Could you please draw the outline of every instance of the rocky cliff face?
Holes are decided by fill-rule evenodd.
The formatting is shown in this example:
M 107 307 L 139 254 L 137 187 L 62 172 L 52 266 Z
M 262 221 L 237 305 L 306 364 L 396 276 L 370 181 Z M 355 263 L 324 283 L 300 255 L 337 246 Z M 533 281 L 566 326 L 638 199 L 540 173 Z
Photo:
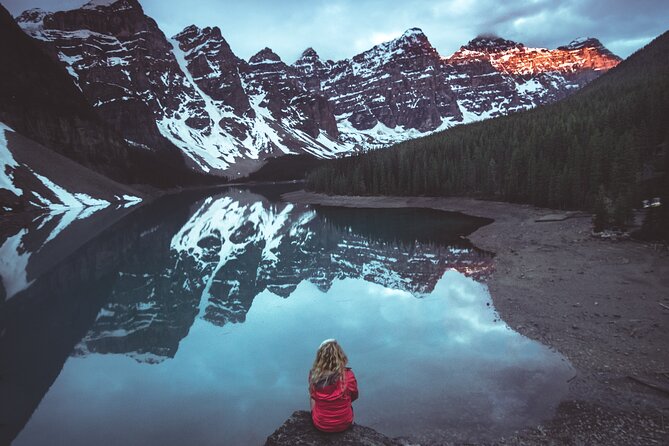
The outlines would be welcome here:
M 454 123 L 462 120 L 462 115 L 457 105 L 455 96 L 449 85 L 438 53 L 420 29 L 410 29 L 399 38 L 379 45 L 352 58 L 334 63 L 321 61 L 313 50 L 307 50 L 293 66 L 305 88 L 321 92 L 333 103 L 343 140 L 353 145 L 367 148 L 386 145 L 396 139 L 435 130 L 445 122 Z
M 324 159 L 365 149 L 381 147 L 452 126 L 549 103 L 564 97 L 620 62 L 595 39 L 582 39 L 555 50 L 532 48 L 496 37 L 477 37 L 448 58 L 440 55 L 420 29 L 412 28 L 398 38 L 350 58 L 335 62 L 322 60 L 311 47 L 292 65 L 286 64 L 268 47 L 246 61 L 236 56 L 218 28 L 188 26 L 169 41 L 136 0 L 92 1 L 79 9 L 54 13 L 30 9 L 16 19 L 26 32 L 37 39 L 63 64 L 101 116 L 127 139 L 147 147 L 166 147 L 172 144 L 180 148 L 194 169 L 234 176 L 256 169 L 265 158 L 304 152 Z
M 595 39 L 583 39 L 554 50 L 542 48 L 530 48 L 518 43 L 493 36 L 479 36 L 463 46 L 451 56 L 442 60 L 454 73 L 452 81 L 460 99 L 460 104 L 467 112 L 483 117 L 492 117 L 558 100 L 579 89 L 609 69 L 617 65 L 621 59 L 609 52 Z
M 37 42 L 25 35 L 6 10 L 0 6 L 0 120 L 17 132 L 91 169 L 123 183 L 148 183 L 160 186 L 172 186 L 193 180 L 193 172 L 186 169 L 179 150 L 175 147 L 167 148 L 141 146 L 125 140 L 113 128 L 113 116 L 98 113 L 103 109 L 90 105 L 104 97 L 115 98 L 116 92 L 107 92 L 99 98 L 84 95 L 75 83 L 79 81 L 71 66 L 52 60 L 57 55 L 74 64 L 90 52 L 96 52 L 98 42 L 66 49 L 55 54 L 56 47 L 46 42 Z M 50 16 L 40 11 L 25 12 L 19 22 L 36 27 L 45 20 L 66 20 L 58 14 Z M 68 35 L 98 35 L 90 30 L 62 31 Z M 99 67 L 105 62 L 91 56 L 86 60 L 99 72 Z M 72 23 L 67 22 L 62 25 L 68 29 L 81 26 L 78 22 Z M 138 129 L 142 121 L 133 122 L 133 128 Z
M 126 138 L 141 147 L 160 148 L 179 147 L 192 167 L 200 171 L 232 175 L 253 169 L 254 160 L 303 150 L 322 156 L 331 156 L 340 149 L 336 140 L 337 128 L 328 101 L 301 88 L 287 73 L 287 66 L 262 52 L 247 63 L 234 55 L 216 27 L 201 29 L 190 26 L 169 41 L 152 19 L 146 16 L 137 0 L 118 0 L 107 2 L 91 2 L 78 9 L 53 13 L 36 10 L 27 11 L 16 19 L 28 34 L 43 42 L 44 46 L 61 61 L 78 86 L 103 119 Z
M 137 0 L 120 0 L 108 4 L 91 2 L 78 9 L 53 13 L 46 13 L 33 10 L 18 16 L 17 21 L 28 34 L 43 42 L 45 47 L 58 58 L 70 74 L 79 88 L 101 117 L 128 140 L 140 147 L 162 150 L 178 147 L 185 150 L 183 142 L 172 137 L 170 129 L 183 123 L 202 130 L 207 120 L 204 101 L 187 81 L 172 51 L 172 47 L 153 20 L 145 16 Z M 197 148 L 190 148 L 194 159 L 198 161 Z
M 48 57 L 32 39 L 28 38 L 14 22 L 10 14 L 0 5 L 0 121 L 22 134 L 66 156 L 116 179 L 128 179 L 130 172 L 122 172 L 128 166 L 128 153 L 130 149 L 121 138 L 109 131 L 74 85 L 64 69 Z M 39 19 L 39 13 L 30 13 L 31 17 Z
M 305 152 L 323 156 L 333 156 L 332 148 L 336 149 L 337 128 L 328 102 L 318 95 L 310 94 L 295 82 L 287 66 L 268 48 L 259 52 L 247 62 L 235 56 L 217 27 L 200 29 L 191 25 L 172 38 L 175 53 L 187 78 L 194 85 L 207 105 L 205 111 L 212 123 L 204 129 L 203 147 L 218 147 L 227 164 L 218 166 L 223 172 L 228 167 L 241 173 L 246 169 L 238 161 L 255 160 L 291 153 Z M 179 129 L 171 129 L 175 135 L 179 135 Z
M 273 118 L 277 120 L 289 120 L 294 122 L 295 126 L 313 138 L 317 138 L 321 129 L 334 139 L 339 135 L 334 117 L 332 107 L 328 101 L 318 93 L 312 93 L 303 88 L 295 79 L 293 71 L 270 48 L 265 48 L 250 58 L 249 63 L 245 66 L 244 77 L 248 84 L 251 94 L 259 95 L 265 94 L 259 105 L 264 105 L 272 114 Z

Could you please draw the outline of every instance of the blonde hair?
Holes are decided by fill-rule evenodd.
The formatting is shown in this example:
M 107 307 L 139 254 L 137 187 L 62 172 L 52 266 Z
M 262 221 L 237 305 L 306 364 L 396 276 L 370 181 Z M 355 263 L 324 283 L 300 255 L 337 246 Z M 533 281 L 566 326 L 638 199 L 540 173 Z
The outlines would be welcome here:
M 321 380 L 329 380 L 335 377 L 343 380 L 345 377 L 345 370 L 348 363 L 348 358 L 337 341 L 332 338 L 323 342 L 317 351 L 315 359 L 309 375 L 309 382 L 312 387 Z

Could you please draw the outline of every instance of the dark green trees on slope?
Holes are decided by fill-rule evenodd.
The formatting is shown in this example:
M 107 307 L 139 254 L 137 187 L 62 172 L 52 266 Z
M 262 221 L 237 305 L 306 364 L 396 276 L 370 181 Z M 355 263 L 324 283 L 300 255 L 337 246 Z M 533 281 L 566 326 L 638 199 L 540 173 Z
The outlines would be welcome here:
M 332 161 L 312 172 L 307 179 L 307 189 L 336 194 L 359 195 L 475 195 L 554 208 L 594 210 L 598 206 L 606 211 L 603 216 L 607 225 L 626 222 L 633 205 L 647 194 L 659 195 L 662 181 L 656 178 L 666 166 L 667 144 L 669 137 L 669 31 L 577 93 L 558 103 L 513 115 L 456 127 L 443 132 L 403 143 L 388 149 Z

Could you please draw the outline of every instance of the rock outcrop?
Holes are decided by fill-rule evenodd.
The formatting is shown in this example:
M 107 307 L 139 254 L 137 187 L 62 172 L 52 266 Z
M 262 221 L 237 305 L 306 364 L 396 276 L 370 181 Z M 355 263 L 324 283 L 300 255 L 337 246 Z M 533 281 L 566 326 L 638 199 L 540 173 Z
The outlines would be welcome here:
M 400 446 L 404 443 L 386 436 L 368 427 L 355 424 L 349 429 L 340 433 L 324 433 L 319 431 L 313 426 L 310 413 L 306 411 L 295 411 L 288 420 L 271 435 L 267 439 L 265 446 L 358 446 L 362 445 L 369 446 Z

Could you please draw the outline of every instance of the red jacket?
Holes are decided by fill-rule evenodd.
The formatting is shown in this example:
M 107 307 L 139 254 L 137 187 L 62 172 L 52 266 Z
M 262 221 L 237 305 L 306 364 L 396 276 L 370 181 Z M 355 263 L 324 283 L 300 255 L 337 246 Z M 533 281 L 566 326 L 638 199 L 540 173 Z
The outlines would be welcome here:
M 323 385 L 317 385 L 311 386 L 310 395 L 314 401 L 312 409 L 312 419 L 315 427 L 322 431 L 329 432 L 339 432 L 347 429 L 353 423 L 353 411 L 351 403 L 358 398 L 358 390 L 356 378 L 352 370 L 347 367 L 344 382 L 337 380 L 336 382 Z

